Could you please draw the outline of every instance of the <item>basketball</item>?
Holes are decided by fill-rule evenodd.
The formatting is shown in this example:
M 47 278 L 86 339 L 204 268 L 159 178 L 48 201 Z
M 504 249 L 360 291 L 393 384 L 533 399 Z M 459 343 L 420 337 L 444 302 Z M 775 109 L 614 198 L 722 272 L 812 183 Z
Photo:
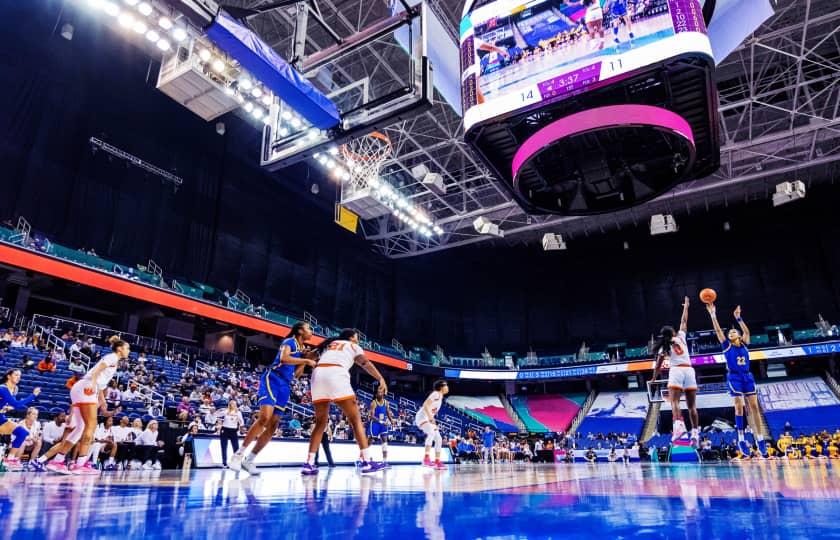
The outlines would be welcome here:
M 711 303 L 715 301 L 717 296 L 715 290 L 710 288 L 706 288 L 701 291 L 699 296 L 702 302 L 707 304 Z

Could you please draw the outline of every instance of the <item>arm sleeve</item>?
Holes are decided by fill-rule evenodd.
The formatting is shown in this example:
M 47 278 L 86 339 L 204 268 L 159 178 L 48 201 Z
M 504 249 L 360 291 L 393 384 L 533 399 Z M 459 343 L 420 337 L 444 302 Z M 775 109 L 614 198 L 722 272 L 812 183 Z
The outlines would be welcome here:
M 35 399 L 36 395 L 30 395 L 25 398 L 18 400 L 13 396 L 8 388 L 3 385 L 0 389 L 0 399 L 6 402 L 7 405 L 12 407 L 16 409 L 21 409 L 25 408 Z

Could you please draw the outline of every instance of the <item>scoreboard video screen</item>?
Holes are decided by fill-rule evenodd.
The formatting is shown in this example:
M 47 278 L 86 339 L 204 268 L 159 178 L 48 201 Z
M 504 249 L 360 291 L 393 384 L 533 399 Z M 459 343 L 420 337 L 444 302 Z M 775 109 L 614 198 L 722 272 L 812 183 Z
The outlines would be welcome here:
M 511 113 L 524 111 L 621 80 L 623 75 L 637 72 L 650 65 L 684 54 L 703 54 L 713 57 L 700 4 L 697 0 L 534 0 L 505 0 L 485 1 L 467 2 L 460 26 L 462 100 L 465 130 Z

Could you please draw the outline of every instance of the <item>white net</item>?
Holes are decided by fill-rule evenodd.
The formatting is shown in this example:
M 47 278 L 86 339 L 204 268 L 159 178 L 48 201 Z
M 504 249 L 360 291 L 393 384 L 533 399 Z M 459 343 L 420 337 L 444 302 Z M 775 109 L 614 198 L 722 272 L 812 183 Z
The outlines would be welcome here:
M 344 186 L 353 192 L 373 187 L 378 187 L 379 177 L 382 166 L 394 154 L 390 139 L 384 134 L 380 132 L 374 132 L 353 140 L 341 146 L 340 152 L 345 161 L 349 173 L 349 177 Z

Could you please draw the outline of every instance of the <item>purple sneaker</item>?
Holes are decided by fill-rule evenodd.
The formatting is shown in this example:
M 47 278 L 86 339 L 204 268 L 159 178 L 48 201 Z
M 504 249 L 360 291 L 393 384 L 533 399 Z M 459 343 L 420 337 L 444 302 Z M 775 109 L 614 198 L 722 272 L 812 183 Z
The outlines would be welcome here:
M 307 476 L 315 475 L 318 474 L 318 470 L 317 466 L 312 465 L 308 463 L 304 463 L 302 467 L 301 474 Z
M 361 474 L 372 474 L 384 470 L 388 467 L 386 463 L 380 462 L 371 461 L 364 464 L 361 469 Z
M 45 464 L 40 462 L 36 460 L 30 460 L 29 463 L 29 469 L 34 472 L 45 472 L 46 470 Z

